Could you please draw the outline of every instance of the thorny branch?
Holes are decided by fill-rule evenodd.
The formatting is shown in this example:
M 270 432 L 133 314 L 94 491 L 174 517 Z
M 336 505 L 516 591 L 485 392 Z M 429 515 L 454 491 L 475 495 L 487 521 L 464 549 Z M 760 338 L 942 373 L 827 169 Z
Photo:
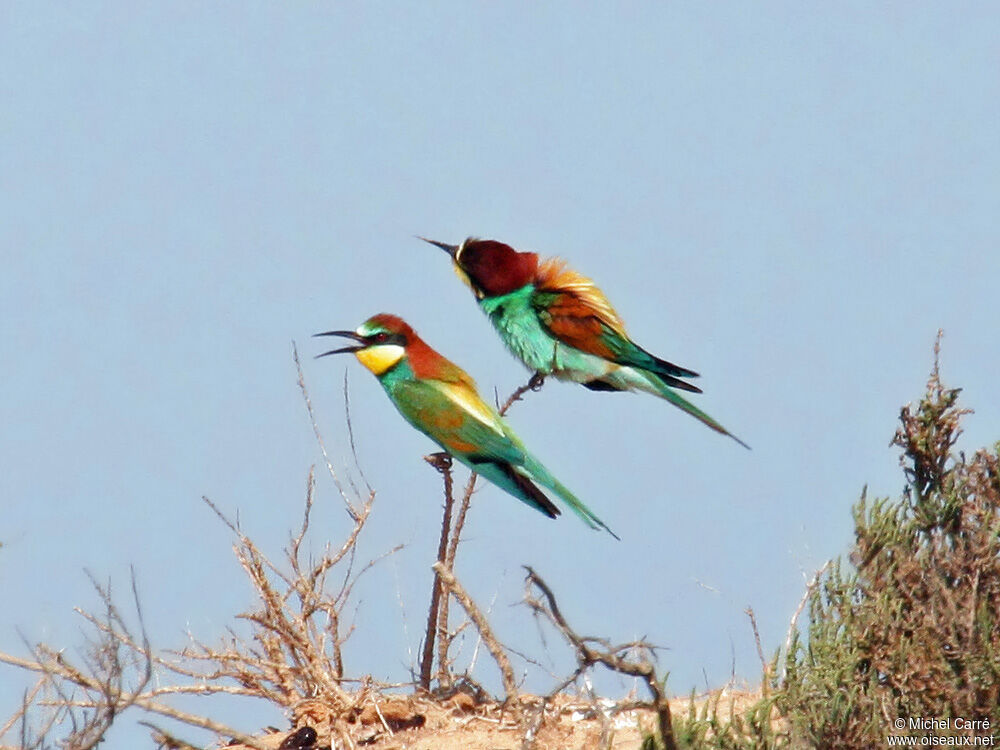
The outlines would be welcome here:
M 436 562 L 433 567 L 445 587 L 456 599 L 461 605 L 478 630 L 484 642 L 500 669 L 506 698 L 508 701 L 517 695 L 517 688 L 512 667 L 503 647 L 494 634 L 488 621 L 465 590 L 450 571 L 440 562 Z
M 348 573 L 336 594 L 325 594 L 326 574 L 340 563 L 350 561 L 359 531 L 370 513 L 373 496 L 360 510 L 358 521 L 341 547 L 327 550 L 308 566 L 300 558 L 300 549 L 309 529 L 314 476 L 311 471 L 302 526 L 286 549 L 286 569 L 277 566 L 206 497 L 205 501 L 238 537 L 234 551 L 256 590 L 260 609 L 238 616 L 253 623 L 249 641 L 231 631 L 227 643 L 217 648 L 194 640 L 171 660 L 153 652 L 146 636 L 134 580 L 133 595 L 142 633 L 134 637 L 112 601 L 110 589 L 93 582 L 106 609 L 102 618 L 82 610 L 76 610 L 98 633 L 80 667 L 72 663 L 64 654 L 43 644 L 34 648 L 33 660 L 0 653 L 0 661 L 42 675 L 33 690 L 25 696 L 24 705 L 0 729 L 0 741 L 20 722 L 22 726 L 22 748 L 42 747 L 47 733 L 57 725 L 68 724 L 71 732 L 63 743 L 74 750 L 86 750 L 101 740 L 114 719 L 130 705 L 233 738 L 252 747 L 263 747 L 248 736 L 208 718 L 180 711 L 162 702 L 162 698 L 176 694 L 230 694 L 264 698 L 289 710 L 305 698 L 319 697 L 339 711 L 351 711 L 357 699 L 340 686 L 344 675 L 340 647 L 349 634 L 341 631 L 340 615 L 356 581 L 375 561 L 353 575 Z M 49 706 L 54 709 L 37 730 L 27 728 L 29 706 Z M 170 684 L 148 687 L 155 667 L 165 673 L 192 680 L 192 684 Z
M 104 606 L 103 618 L 77 610 L 96 629 L 97 637 L 91 641 L 80 665 L 75 664 L 62 652 L 41 644 L 33 648 L 33 659 L 24 659 L 0 652 L 0 661 L 41 675 L 35 687 L 26 695 L 21 708 L 0 729 L 0 742 L 16 723 L 21 723 L 19 746 L 23 750 L 48 746 L 48 733 L 58 726 L 68 725 L 69 734 L 59 743 L 73 750 L 89 750 L 102 741 L 107 731 L 118 715 L 131 706 L 240 739 L 253 747 L 261 747 L 250 738 L 222 724 L 175 709 L 157 700 L 164 690 L 147 688 L 152 678 L 154 663 L 163 663 L 153 653 L 147 637 L 133 572 L 132 589 L 135 612 L 140 628 L 139 637 L 134 636 L 113 602 L 110 588 L 91 579 Z M 29 708 L 45 706 L 49 710 L 38 727 L 30 727 Z M 1 748 L 16 747 L 4 744 Z
M 596 664 L 600 664 L 614 671 L 643 679 L 653 699 L 652 703 L 657 715 L 660 735 L 666 750 L 676 750 L 672 727 L 669 703 L 656 676 L 653 665 L 645 655 L 655 653 L 655 647 L 644 641 L 640 641 L 613 646 L 605 640 L 577 635 L 559 609 L 554 595 L 549 587 L 531 567 L 525 566 L 527 572 L 524 602 L 537 614 L 545 617 L 576 650 L 577 670 L 554 692 L 559 692 Z M 637 651 L 644 656 L 638 661 L 630 661 L 622 655 L 631 651 Z M 544 602 L 534 595 L 533 589 L 539 590 L 544 598 Z M 591 644 L 597 644 L 603 648 L 596 648 Z
M 133 575 L 132 591 L 141 633 L 133 635 L 112 600 L 110 589 L 92 580 L 104 607 L 101 616 L 77 609 L 96 634 L 78 666 L 62 652 L 43 644 L 32 648 L 32 658 L 26 659 L 0 653 L 0 661 L 40 675 L 37 684 L 24 697 L 21 707 L 0 726 L 0 743 L 19 727 L 19 747 L 27 749 L 50 745 L 48 733 L 65 726 L 69 734 L 60 742 L 73 750 L 86 750 L 101 741 L 114 719 L 131 706 L 238 739 L 250 747 L 262 747 L 251 738 L 212 720 L 172 708 L 161 701 L 165 696 L 180 694 L 226 694 L 263 698 L 292 711 L 306 698 L 322 698 L 337 712 L 352 711 L 359 697 L 347 693 L 341 685 L 345 678 L 341 648 L 353 629 L 342 625 L 342 613 L 359 578 L 381 558 L 376 558 L 355 571 L 356 542 L 372 510 L 375 493 L 370 487 L 364 500 L 356 490 L 353 503 L 331 465 L 314 417 L 298 358 L 294 353 L 300 388 L 330 473 L 354 523 L 340 547 L 327 544 L 316 558 L 305 559 L 303 549 L 309 530 L 315 490 L 315 470 L 310 468 L 301 527 L 290 537 L 282 566 L 274 562 L 208 498 L 203 499 L 235 535 L 234 553 L 254 587 L 259 607 L 237 617 L 251 624 L 248 638 L 230 629 L 226 642 L 215 648 L 190 637 L 190 644 L 179 652 L 154 653 L 147 639 Z M 338 590 L 327 592 L 327 577 L 335 568 L 344 571 Z M 42 719 L 32 727 L 29 714 L 44 712 Z M 154 667 L 160 679 L 150 687 Z M 357 455 L 351 435 L 352 451 L 357 464 Z
M 439 629 L 439 608 L 441 604 L 442 587 L 439 576 L 435 575 L 431 595 L 425 638 L 423 644 L 419 681 L 420 686 L 425 690 L 430 689 L 435 641 L 445 643 L 446 633 L 442 634 Z M 453 480 L 451 472 L 452 460 L 449 454 L 441 452 L 426 456 L 425 460 L 437 469 L 443 475 L 445 503 L 437 557 L 439 562 L 447 559 L 447 553 L 453 502 Z M 439 663 L 441 667 L 439 679 L 447 677 L 445 658 L 439 653 Z

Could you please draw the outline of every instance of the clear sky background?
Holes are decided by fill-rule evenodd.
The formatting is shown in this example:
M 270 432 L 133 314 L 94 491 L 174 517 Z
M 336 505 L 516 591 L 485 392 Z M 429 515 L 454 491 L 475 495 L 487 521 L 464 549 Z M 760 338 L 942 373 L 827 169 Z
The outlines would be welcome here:
M 354 327 L 376 311 L 395 312 L 476 378 L 484 394 L 507 393 L 526 379 L 439 251 L 412 238 L 417 233 L 452 243 L 477 234 L 566 259 L 601 285 L 643 347 L 702 373 L 699 404 L 754 447 L 750 453 L 651 396 L 605 394 L 554 381 L 511 411 L 511 422 L 530 448 L 623 538 L 591 532 L 570 514 L 551 522 L 491 486 L 477 494 L 456 572 L 483 605 L 491 601 L 500 638 L 544 660 L 546 652 L 521 598 L 522 563 L 545 576 L 578 629 L 623 641 L 641 636 L 668 647 L 660 663 L 676 693 L 726 682 L 731 670 L 755 683 L 760 669 L 744 607 L 754 606 L 768 655 L 780 644 L 809 574 L 853 541 L 849 509 L 867 483 L 873 495 L 898 495 L 903 482 L 890 441 L 900 406 L 923 393 L 937 328 L 944 328 L 942 375 L 974 407 L 961 446 L 970 450 L 1000 438 L 1000 355 L 996 297 L 1000 277 L 1000 12 L 995 4 L 607 3 L 4 3 L 0 6 L 0 650 L 26 654 L 21 637 L 75 650 L 84 644 L 74 607 L 98 604 L 83 569 L 113 583 L 124 605 L 133 565 L 154 646 L 181 648 L 186 630 L 213 642 L 252 601 L 225 530 L 199 498 L 206 494 L 276 557 L 299 522 L 308 468 L 321 460 L 296 383 L 291 344 L 297 341 L 321 426 L 338 470 L 350 465 L 341 386 L 348 371 L 360 460 L 379 494 L 361 552 L 371 557 L 400 542 L 408 546 L 372 571 L 358 590 L 355 634 L 345 652 L 348 673 L 403 681 L 422 632 L 440 518 L 441 481 L 420 457 L 435 447 L 401 420 L 374 379 L 350 357 L 311 360 L 328 342 L 309 339 L 314 331 Z M 315 543 L 340 542 L 349 527 L 331 482 L 320 470 Z M 217 716 L 248 730 L 284 721 L 276 710 L 226 707 Z M 13 710 L 28 679 L 0 667 L 0 714 Z M 553 682 L 533 670 L 526 686 L 547 691 Z M 481 679 L 496 685 L 491 665 L 481 659 Z

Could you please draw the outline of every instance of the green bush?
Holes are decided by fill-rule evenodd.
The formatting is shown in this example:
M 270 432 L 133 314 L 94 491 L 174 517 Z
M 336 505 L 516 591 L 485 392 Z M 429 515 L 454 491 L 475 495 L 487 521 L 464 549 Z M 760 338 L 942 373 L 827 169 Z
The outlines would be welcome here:
M 716 747 L 863 748 L 886 747 L 889 735 L 909 735 L 919 740 L 933 733 L 943 745 L 948 736 L 1000 736 L 1000 442 L 969 457 L 955 450 L 962 417 L 969 412 L 958 406 L 959 390 L 942 386 L 936 361 L 924 396 L 917 405 L 904 407 L 892 444 L 899 447 L 906 485 L 901 498 L 870 501 L 864 494 L 853 509 L 856 539 L 849 563 L 834 560 L 808 598 L 808 637 L 794 633 L 788 653 L 775 660 L 765 677 L 764 699 L 737 722 L 720 721 L 716 710 L 677 722 L 676 733 L 682 747 Z M 989 727 L 966 728 L 957 720 L 985 720 Z M 938 720 L 933 726 L 918 723 L 928 719 Z

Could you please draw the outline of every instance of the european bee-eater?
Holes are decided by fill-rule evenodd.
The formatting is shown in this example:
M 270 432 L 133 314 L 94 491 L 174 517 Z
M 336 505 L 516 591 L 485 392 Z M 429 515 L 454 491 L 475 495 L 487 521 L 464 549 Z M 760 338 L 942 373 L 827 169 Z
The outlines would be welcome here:
M 602 528 L 618 538 L 601 520 L 550 473 L 526 448 L 500 415 L 479 396 L 474 381 L 466 372 L 428 346 L 405 321 L 393 315 L 379 314 L 367 320 L 355 331 L 331 331 L 315 335 L 344 337 L 355 341 L 353 345 L 323 353 L 319 357 L 346 352 L 353 353 L 365 368 L 374 374 L 401 415 L 415 428 L 429 437 L 458 461 L 523 502 L 553 519 L 561 511 L 535 484 L 539 484 L 551 490 L 593 529 Z
M 561 258 L 542 259 L 534 252 L 520 252 L 501 242 L 470 237 L 458 246 L 421 238 L 451 255 L 457 275 L 468 285 L 509 350 L 540 376 L 552 375 L 559 379 L 573 381 L 595 391 L 644 391 L 662 397 L 718 432 L 729 436 L 745 447 L 749 446 L 672 389 L 701 393 L 701 389 L 680 379 L 698 377 L 698 373 L 654 356 L 631 340 L 618 313 L 593 281 L 566 267 Z

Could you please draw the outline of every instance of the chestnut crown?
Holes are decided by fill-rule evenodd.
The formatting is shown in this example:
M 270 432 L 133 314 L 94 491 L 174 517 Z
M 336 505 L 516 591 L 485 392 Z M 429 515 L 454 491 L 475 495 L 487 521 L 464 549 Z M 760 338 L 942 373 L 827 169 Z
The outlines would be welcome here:
M 470 237 L 460 245 L 456 246 L 430 240 L 426 240 L 449 253 L 461 278 L 469 285 L 478 299 L 505 295 L 533 282 L 538 266 L 538 256 L 534 253 L 517 251 L 510 246 L 494 240 L 486 240 Z

